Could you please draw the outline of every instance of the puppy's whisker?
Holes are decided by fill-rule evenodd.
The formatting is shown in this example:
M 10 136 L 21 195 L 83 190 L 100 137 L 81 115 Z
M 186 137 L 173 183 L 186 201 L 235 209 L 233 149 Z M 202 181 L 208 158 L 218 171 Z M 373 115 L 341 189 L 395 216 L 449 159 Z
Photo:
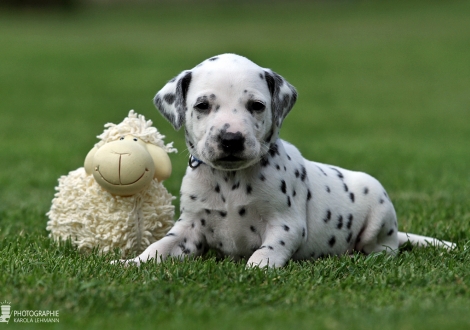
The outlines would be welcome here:
M 187 157 L 188 155 L 188 158 L 191 154 L 188 148 L 185 149 L 181 152 L 184 152 Z
M 268 144 L 264 142 L 260 144 L 260 152 L 263 156 L 265 154 L 269 151 L 270 147 L 270 145 L 268 145 Z

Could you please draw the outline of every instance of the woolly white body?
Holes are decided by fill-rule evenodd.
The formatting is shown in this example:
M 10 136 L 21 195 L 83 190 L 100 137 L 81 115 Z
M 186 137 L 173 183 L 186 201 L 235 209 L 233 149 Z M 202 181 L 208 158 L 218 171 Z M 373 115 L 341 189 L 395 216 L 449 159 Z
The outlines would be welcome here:
M 172 202 L 174 198 L 161 183 L 154 179 L 140 192 L 128 197 L 115 196 L 103 189 L 96 181 L 93 175 L 86 173 L 85 169 L 81 167 L 60 178 L 48 217 L 47 229 L 54 240 L 65 240 L 70 238 L 71 242 L 80 249 L 86 251 L 96 248 L 103 252 L 107 252 L 116 248 L 120 249 L 123 257 L 128 256 L 133 252 L 140 252 L 150 244 L 164 236 L 173 225 L 174 209 Z M 164 136 L 160 134 L 150 121 L 146 121 L 144 117 L 131 111 L 121 124 L 106 124 L 107 129 L 98 137 L 102 140 L 96 144 L 97 149 L 109 142 L 118 140 L 124 135 L 131 134 L 168 152 L 176 151 L 171 144 L 164 145 L 163 140 Z
M 141 255 L 129 262 L 139 263 L 154 258 L 160 260 L 169 256 L 201 255 L 208 248 L 217 249 L 222 255 L 248 259 L 248 265 L 261 266 L 282 266 L 290 259 L 313 259 L 327 255 L 338 255 L 358 251 L 369 253 L 384 251 L 395 255 L 398 246 L 408 240 L 405 233 L 399 233 L 394 208 L 384 189 L 378 181 L 366 174 L 306 160 L 294 146 L 277 138 L 283 120 L 295 102 L 297 94 L 294 88 L 281 77 L 270 70 L 261 68 L 245 58 L 230 53 L 207 60 L 191 70 L 185 71 L 169 82 L 155 97 L 155 103 L 165 117 L 178 129 L 184 124 L 188 149 L 194 157 L 188 168 L 181 187 L 181 214 L 179 220 L 164 238 L 148 247 Z M 452 245 L 447 242 L 442 243 L 435 239 L 414 235 L 410 241 L 415 244 L 427 244 Z
M 83 167 L 81 167 L 60 178 L 56 193 L 50 210 L 47 214 L 49 218 L 46 229 L 51 232 L 52 238 L 64 240 L 68 239 L 81 250 L 89 251 L 96 247 L 103 252 L 111 251 L 116 248 L 120 249 L 123 256 L 128 255 L 132 252 L 141 252 L 150 244 L 164 236 L 174 223 L 173 219 L 174 215 L 173 197 L 158 180 L 152 180 L 150 186 L 140 193 L 128 197 L 114 196 L 104 190 L 95 180 L 92 175 L 87 175 Z

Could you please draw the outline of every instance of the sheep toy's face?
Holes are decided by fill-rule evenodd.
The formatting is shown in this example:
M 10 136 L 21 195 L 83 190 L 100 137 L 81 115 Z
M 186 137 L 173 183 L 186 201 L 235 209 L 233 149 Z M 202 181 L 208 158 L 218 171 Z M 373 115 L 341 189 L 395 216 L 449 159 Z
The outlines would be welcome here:
M 154 178 L 161 181 L 169 177 L 171 173 L 171 163 L 168 156 L 164 150 L 152 144 L 149 144 L 131 135 L 127 135 L 116 141 L 110 142 L 105 144 L 99 148 L 94 148 L 90 151 L 85 160 L 85 169 L 88 174 L 93 174 L 96 181 L 103 188 L 114 195 L 123 196 L 131 196 L 141 191 L 147 187 Z

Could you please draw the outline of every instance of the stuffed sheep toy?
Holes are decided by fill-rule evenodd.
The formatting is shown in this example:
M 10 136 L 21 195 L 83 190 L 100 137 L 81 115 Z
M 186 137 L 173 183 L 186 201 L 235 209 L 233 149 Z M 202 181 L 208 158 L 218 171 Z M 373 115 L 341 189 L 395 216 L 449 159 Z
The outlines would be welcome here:
M 101 140 L 86 156 L 84 166 L 60 178 L 48 217 L 47 229 L 54 240 L 65 240 L 69 238 L 80 250 L 89 251 L 95 248 L 104 253 L 119 248 L 123 257 L 134 253 L 140 253 L 150 244 L 164 236 L 173 224 L 174 208 L 171 202 L 175 199 L 161 183 L 171 175 L 171 163 L 167 153 L 176 152 L 171 143 L 166 145 L 163 141 L 164 136 L 144 117 L 131 110 L 122 123 L 116 125 L 111 123 L 106 124 L 104 133 L 97 137 Z

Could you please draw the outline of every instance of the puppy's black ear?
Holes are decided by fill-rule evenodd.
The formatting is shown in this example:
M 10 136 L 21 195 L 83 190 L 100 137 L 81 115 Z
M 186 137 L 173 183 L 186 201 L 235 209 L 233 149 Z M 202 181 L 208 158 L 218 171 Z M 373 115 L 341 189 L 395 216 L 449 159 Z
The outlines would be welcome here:
M 158 92 L 154 98 L 154 103 L 157 108 L 162 114 L 173 126 L 178 131 L 184 123 L 185 119 L 186 105 L 186 95 L 190 85 L 192 76 L 192 71 L 184 71 L 171 80 Z
M 295 103 L 297 99 L 297 92 L 295 88 L 290 84 L 282 77 L 276 73 L 269 69 L 265 69 L 265 78 L 268 85 L 269 90 L 271 94 L 271 102 L 273 114 L 273 122 L 278 128 L 281 126 L 284 119 L 290 111 Z

